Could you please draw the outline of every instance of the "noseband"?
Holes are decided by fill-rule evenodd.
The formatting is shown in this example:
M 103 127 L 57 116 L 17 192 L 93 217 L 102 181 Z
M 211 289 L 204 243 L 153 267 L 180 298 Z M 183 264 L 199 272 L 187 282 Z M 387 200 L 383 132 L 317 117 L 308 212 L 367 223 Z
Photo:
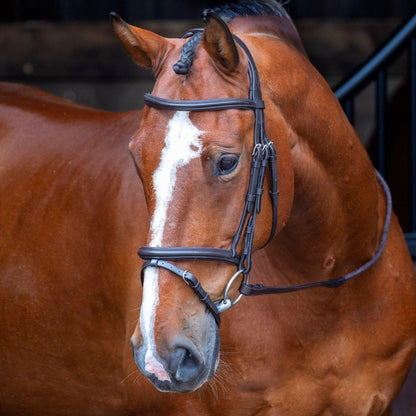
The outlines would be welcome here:
M 252 296 L 264 294 L 285 293 L 321 286 L 331 288 L 339 287 L 349 280 L 371 267 L 379 258 L 383 252 L 387 237 L 391 214 L 391 198 L 389 190 L 382 177 L 377 173 L 386 195 L 387 203 L 387 211 L 382 240 L 375 256 L 361 267 L 345 276 L 335 279 L 295 286 L 279 287 L 266 287 L 262 285 L 248 285 L 252 261 L 253 242 L 257 214 L 260 213 L 266 169 L 270 172 L 270 194 L 272 206 L 272 222 L 270 235 L 264 246 L 268 244 L 274 236 L 277 224 L 278 190 L 277 157 L 274 145 L 266 136 L 264 121 L 264 103 L 262 99 L 260 80 L 255 63 L 249 50 L 242 40 L 233 35 L 235 40 L 244 51 L 248 60 L 248 72 L 250 81 L 249 98 L 226 98 L 202 100 L 173 100 L 145 94 L 144 101 L 148 106 L 164 110 L 185 111 L 214 111 L 232 109 L 249 110 L 254 111 L 254 140 L 249 183 L 245 201 L 244 210 L 230 249 L 224 249 L 204 247 L 154 247 L 142 246 L 138 252 L 139 256 L 145 260 L 141 272 L 141 279 L 143 285 L 144 271 L 147 267 L 158 267 L 163 268 L 182 278 L 187 285 L 192 289 L 212 314 L 218 326 L 220 325 L 220 314 L 238 302 L 243 295 Z M 197 278 L 187 270 L 183 270 L 171 263 L 172 260 L 202 260 L 228 263 L 237 267 L 237 272 L 232 276 L 225 289 L 223 299 L 215 303 L 201 285 Z M 232 284 L 241 274 L 242 278 L 239 290 L 241 294 L 232 302 L 228 297 L 228 293 Z M 194 29 L 186 34 L 191 35 L 203 31 L 203 29 Z M 240 242 L 243 241 L 243 247 L 240 253 L 236 253 Z

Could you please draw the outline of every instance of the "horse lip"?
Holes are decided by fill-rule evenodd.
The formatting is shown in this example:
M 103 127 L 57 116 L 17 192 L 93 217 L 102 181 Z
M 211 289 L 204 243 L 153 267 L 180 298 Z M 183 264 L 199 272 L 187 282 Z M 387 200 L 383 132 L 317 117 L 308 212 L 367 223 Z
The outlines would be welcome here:
M 200 382 L 195 385 L 194 386 L 188 383 L 184 384 L 185 383 L 179 383 L 175 381 L 162 381 L 157 378 L 154 374 L 147 373 L 146 376 L 152 383 L 155 387 L 155 388 L 161 392 L 184 393 L 190 393 L 198 389 L 203 383 Z

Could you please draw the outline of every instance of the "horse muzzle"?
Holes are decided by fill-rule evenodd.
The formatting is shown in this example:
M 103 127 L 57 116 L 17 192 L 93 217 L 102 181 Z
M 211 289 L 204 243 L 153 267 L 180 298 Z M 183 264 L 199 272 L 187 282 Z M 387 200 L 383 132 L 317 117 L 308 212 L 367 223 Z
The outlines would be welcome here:
M 137 345 L 134 335 L 131 340 L 134 358 L 136 364 L 141 371 L 152 383 L 159 391 L 166 392 L 180 392 L 184 393 L 191 392 L 196 390 L 213 377 L 218 363 L 219 339 L 218 326 L 212 321 L 210 332 L 211 336 L 202 340 L 201 345 L 197 346 L 191 339 L 180 334 L 163 348 L 161 348 L 156 352 L 156 347 L 148 345 L 145 340 L 142 345 Z M 208 314 L 210 322 L 213 319 Z

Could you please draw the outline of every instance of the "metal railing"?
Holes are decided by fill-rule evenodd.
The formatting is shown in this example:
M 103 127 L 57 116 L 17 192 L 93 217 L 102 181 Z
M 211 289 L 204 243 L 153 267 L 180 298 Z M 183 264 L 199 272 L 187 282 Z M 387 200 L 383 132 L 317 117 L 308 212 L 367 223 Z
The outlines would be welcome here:
M 376 113 L 375 120 L 377 135 L 377 168 L 384 177 L 386 173 L 386 131 L 387 99 L 387 89 L 388 69 L 392 64 L 394 60 L 407 51 L 408 55 L 408 78 L 410 85 L 410 99 L 408 104 L 410 120 L 410 151 L 411 199 L 410 230 L 406 230 L 405 236 L 412 256 L 416 260 L 416 13 L 390 39 L 386 44 L 365 63 L 351 76 L 334 89 L 335 94 L 341 103 L 350 122 L 354 125 L 354 101 L 357 95 L 373 81 L 376 86 Z

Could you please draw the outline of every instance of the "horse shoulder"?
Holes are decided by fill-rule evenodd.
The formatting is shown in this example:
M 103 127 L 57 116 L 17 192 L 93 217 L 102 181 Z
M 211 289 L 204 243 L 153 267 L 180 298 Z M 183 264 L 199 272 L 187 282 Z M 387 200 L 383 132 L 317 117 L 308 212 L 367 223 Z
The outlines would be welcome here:
M 147 214 L 140 183 L 128 154 L 128 143 L 139 122 L 139 112 L 109 113 L 72 103 L 29 87 L 0 84 L 0 239 L 0 301 L 1 341 L 0 373 L 3 383 L 0 398 L 4 412 L 41 414 L 46 407 L 79 414 L 90 412 L 121 414 L 125 405 L 123 358 L 127 313 L 133 307 L 128 303 L 132 277 L 138 281 L 135 251 L 147 233 Z

